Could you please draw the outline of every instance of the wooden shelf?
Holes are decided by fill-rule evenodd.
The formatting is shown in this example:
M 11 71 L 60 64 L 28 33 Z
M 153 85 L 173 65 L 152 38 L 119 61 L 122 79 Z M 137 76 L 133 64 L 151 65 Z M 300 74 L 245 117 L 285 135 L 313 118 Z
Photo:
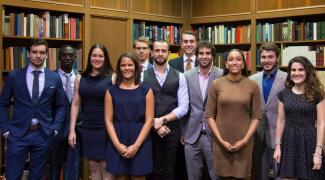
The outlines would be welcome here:
M 25 39 L 29 40 L 37 38 L 39 38 L 49 41 L 68 41 L 81 42 L 84 40 L 80 39 L 73 39 L 57 38 L 51 38 L 35 37 L 31 37 L 17 36 L 13 36 L 3 35 L 2 37 L 6 39 Z

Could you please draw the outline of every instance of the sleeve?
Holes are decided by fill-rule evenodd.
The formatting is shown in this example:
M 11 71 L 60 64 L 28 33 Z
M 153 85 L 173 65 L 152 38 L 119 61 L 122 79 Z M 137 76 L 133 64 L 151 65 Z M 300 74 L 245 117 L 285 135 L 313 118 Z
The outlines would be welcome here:
M 260 120 L 261 118 L 261 100 L 259 88 L 257 85 L 257 84 L 254 83 L 254 88 L 251 100 L 252 106 L 251 106 L 252 108 L 252 112 L 251 119 L 256 119 Z
M 205 113 L 205 117 L 208 118 L 215 118 L 217 114 L 218 95 L 217 85 L 217 81 L 215 79 L 212 84 L 210 88 L 207 100 L 206 108 Z
M 54 99 L 55 103 L 55 107 L 54 111 L 56 112 L 55 114 L 54 121 L 52 127 L 53 127 L 53 131 L 60 131 L 64 123 L 64 119 L 66 111 L 65 104 L 66 106 L 67 101 L 65 97 L 65 94 L 60 76 L 57 74 L 56 73 L 57 86 L 55 95 Z
M 278 96 L 279 101 L 283 102 L 284 95 L 285 91 L 285 89 L 281 91 L 280 91 L 277 96 Z
M 172 112 L 176 113 L 177 119 L 179 119 L 186 115 L 188 111 L 189 107 L 189 100 L 188 89 L 186 80 L 185 76 L 181 73 L 179 73 L 179 88 L 177 93 L 178 103 L 178 107 L 173 110 Z
M 0 131 L 4 133 L 9 131 L 9 120 L 10 120 L 7 109 L 10 105 L 11 99 L 13 95 L 13 89 L 12 85 L 13 81 L 13 75 L 14 74 L 10 73 L 7 78 L 3 87 L 2 92 L 0 96 Z

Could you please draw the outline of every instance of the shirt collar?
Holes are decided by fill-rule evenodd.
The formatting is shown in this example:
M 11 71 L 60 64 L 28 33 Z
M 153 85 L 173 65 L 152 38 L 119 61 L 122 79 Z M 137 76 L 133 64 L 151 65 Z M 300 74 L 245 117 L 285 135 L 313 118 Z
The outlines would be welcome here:
M 35 70 L 41 71 L 43 74 L 45 69 L 43 65 L 41 68 L 37 68 L 30 64 L 29 64 L 27 68 L 27 72 L 31 73 Z
M 58 70 L 59 75 L 60 74 L 63 75 L 67 74 L 65 75 L 71 76 L 73 74 L 73 70 L 72 69 L 70 73 L 68 73 L 64 72 L 60 67 Z
M 149 62 L 147 59 L 144 63 L 140 64 L 141 66 L 146 67 L 148 66 Z
M 170 67 L 168 63 L 167 64 L 165 72 L 167 72 L 168 74 Z M 154 63 L 153 68 L 154 72 L 156 73 L 155 65 Z
M 189 58 L 185 53 L 183 56 L 183 61 L 186 62 L 188 58 L 189 59 L 192 59 L 193 62 L 195 62 L 196 56 L 194 55 Z
M 272 78 L 275 77 L 275 76 L 277 72 L 277 69 L 279 68 L 275 68 L 272 72 L 272 73 L 269 74 L 264 71 L 263 75 L 264 79 L 266 77 Z
M 213 66 L 211 66 L 207 74 L 203 76 L 208 77 L 210 74 L 211 70 Z M 202 76 L 204 75 L 200 73 L 200 68 L 198 66 L 197 69 L 198 74 L 202 75 Z

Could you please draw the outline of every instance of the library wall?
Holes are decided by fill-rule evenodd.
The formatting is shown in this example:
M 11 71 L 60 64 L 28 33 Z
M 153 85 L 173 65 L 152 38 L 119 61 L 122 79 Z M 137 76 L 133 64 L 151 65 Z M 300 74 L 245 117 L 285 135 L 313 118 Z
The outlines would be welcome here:
M 119 10 L 125 10 L 125 11 L 129 9 L 128 7 L 129 1 L 127 0 L 91 0 L 91 5 L 92 7 L 96 7 L 104 9 Z
M 182 7 L 183 6 L 183 0 L 157 0 L 153 1 L 147 0 L 134 0 L 133 6 L 134 10 L 135 13 L 154 14 L 159 15 L 170 16 L 181 17 L 183 16 Z M 184 3 L 188 3 L 190 2 L 186 1 Z
M 309 6 L 316 6 L 323 5 L 325 4 L 325 0 L 276 0 L 272 1 L 268 0 L 257 0 L 257 11 L 277 10 L 283 9 L 294 8 L 303 8 Z
M 128 43 L 130 38 L 129 37 L 127 31 L 128 33 L 128 20 L 124 19 L 117 19 L 105 17 L 92 17 L 91 20 L 91 45 L 96 43 L 100 43 L 106 46 L 108 49 L 109 54 L 111 63 L 112 63 L 113 68 L 115 68 L 117 60 L 122 53 L 127 51 Z M 86 53 L 88 57 L 88 52 L 86 52 Z

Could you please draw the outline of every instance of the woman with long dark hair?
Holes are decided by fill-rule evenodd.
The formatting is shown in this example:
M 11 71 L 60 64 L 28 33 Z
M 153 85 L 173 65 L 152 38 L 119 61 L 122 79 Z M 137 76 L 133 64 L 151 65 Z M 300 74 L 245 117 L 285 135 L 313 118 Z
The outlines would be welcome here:
M 323 147 L 325 120 L 325 110 L 324 89 L 316 74 L 315 69 L 311 63 L 306 57 L 299 56 L 290 60 L 288 66 L 288 76 L 286 82 L 286 88 L 279 93 L 278 96 L 280 101 L 278 107 L 278 115 L 276 131 L 276 137 L 275 141 L 276 147 L 273 158 L 280 164 L 278 175 L 283 179 L 298 179 L 321 180 L 325 179 L 325 174 L 323 151 Z
M 244 179 L 249 176 L 251 168 L 253 145 L 252 137 L 256 130 L 259 123 L 260 115 L 260 99 L 259 88 L 255 82 L 247 78 L 247 70 L 243 52 L 237 49 L 233 49 L 228 52 L 225 64 L 224 76 L 216 80 L 214 80 L 211 86 L 208 97 L 205 115 L 209 126 L 214 136 L 213 147 L 214 161 L 217 175 L 222 179 Z
M 106 162 L 106 148 L 107 138 L 104 117 L 104 98 L 107 88 L 112 85 L 112 81 L 111 77 L 113 72 L 109 57 L 108 52 L 105 46 L 100 44 L 95 44 L 89 50 L 87 67 L 81 75 L 78 75 L 75 81 L 74 94 L 71 109 L 71 117 L 69 137 L 68 139 L 69 143 L 72 147 L 76 144 L 76 138 L 75 127 L 80 108 L 81 110 L 81 115 L 82 124 L 81 129 L 82 149 L 84 158 L 89 159 L 89 166 L 92 179 L 97 180 L 109 180 L 113 179 L 113 176 L 105 170 Z

